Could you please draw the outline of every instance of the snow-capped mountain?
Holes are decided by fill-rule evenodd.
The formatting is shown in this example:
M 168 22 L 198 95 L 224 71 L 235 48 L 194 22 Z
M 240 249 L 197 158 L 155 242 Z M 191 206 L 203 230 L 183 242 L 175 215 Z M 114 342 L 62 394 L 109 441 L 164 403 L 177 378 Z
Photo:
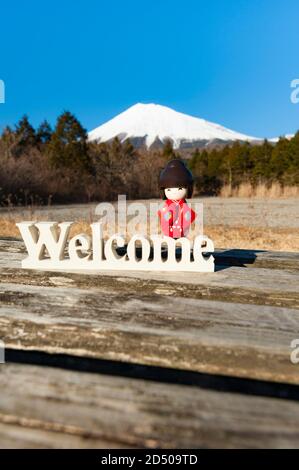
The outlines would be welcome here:
M 294 134 L 285 134 L 287 135 L 283 135 L 282 137 L 284 137 L 286 139 L 290 140 L 296 135 Z M 269 139 L 269 142 L 276 143 L 280 140 L 281 135 L 280 137 L 277 137 Z
M 235 141 L 258 141 L 259 139 L 239 133 L 221 126 L 202 119 L 178 112 L 168 107 L 155 104 L 145 104 L 139 103 L 134 105 L 99 127 L 89 132 L 89 141 L 107 142 L 117 136 L 122 141 L 129 139 L 136 146 L 144 145 L 149 148 L 153 145 L 158 146 L 167 140 L 172 140 L 174 148 L 185 148 L 208 145 L 212 143 L 225 143 Z

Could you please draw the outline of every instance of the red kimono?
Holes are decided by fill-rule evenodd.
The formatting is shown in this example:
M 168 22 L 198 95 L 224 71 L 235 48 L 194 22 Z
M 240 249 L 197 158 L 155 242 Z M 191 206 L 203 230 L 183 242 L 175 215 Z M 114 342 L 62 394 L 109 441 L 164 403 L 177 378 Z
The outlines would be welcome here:
M 162 231 L 164 235 L 174 238 L 178 238 L 182 237 L 187 236 L 190 226 L 196 217 L 196 213 L 189 207 L 185 199 L 182 199 L 178 201 L 174 201 L 167 199 L 162 210 L 157 211 L 160 218 L 161 226 Z

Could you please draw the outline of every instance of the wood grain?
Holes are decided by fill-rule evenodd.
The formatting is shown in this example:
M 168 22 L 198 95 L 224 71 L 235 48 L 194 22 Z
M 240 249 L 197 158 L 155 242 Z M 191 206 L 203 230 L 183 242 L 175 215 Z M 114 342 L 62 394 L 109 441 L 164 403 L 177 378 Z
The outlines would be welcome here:
M 57 448 L 62 449 L 96 449 L 103 448 L 108 449 L 119 448 L 119 444 L 100 438 L 89 438 L 81 435 L 77 436 L 72 434 L 65 433 L 63 426 L 61 431 L 53 430 L 51 424 L 38 421 L 28 420 L 23 420 L 14 416 L 7 416 L 5 415 L 1 418 L 8 423 L 11 421 L 18 424 L 2 424 L 0 416 L 0 449 L 53 449 Z M 121 448 L 132 448 L 123 443 Z M 50 430 L 46 430 L 43 428 L 50 428 Z M 37 427 L 32 428 L 33 425 Z
M 259 305 L 269 305 L 295 308 L 299 308 L 299 272 L 294 269 L 253 268 L 249 269 L 242 267 L 218 266 L 218 271 L 214 273 L 174 273 L 134 272 L 122 273 L 113 271 L 92 274 L 59 272 L 56 276 L 51 272 L 24 270 L 20 268 L 21 261 L 25 255 L 23 243 L 15 241 L 2 241 L 2 247 L 0 253 L 0 282 L 16 283 L 27 285 L 41 285 L 53 286 L 52 278 L 63 285 L 84 288 L 105 288 L 111 291 L 116 290 L 120 292 L 128 291 L 137 293 L 141 292 L 151 294 L 162 291 L 170 295 L 188 298 L 199 298 L 223 301 L 227 301 Z
M 299 384 L 298 370 L 290 361 L 290 344 L 299 330 L 299 311 L 294 309 L 174 297 L 165 289 L 150 295 L 143 292 L 99 289 L 81 289 L 59 285 L 60 277 L 52 278 L 55 287 L 35 286 L 2 283 L 0 287 L 0 335 L 8 348 L 25 349 L 113 360 L 219 374 Z
M 192 448 L 233 448 L 298 447 L 299 439 L 298 423 L 299 419 L 299 404 L 295 402 L 204 390 L 196 387 L 164 384 L 147 381 L 94 374 L 80 373 L 44 367 L 8 364 L 0 367 L 0 446 L 40 447 L 103 447 Z
M 290 342 L 299 335 L 299 254 L 235 250 L 217 250 L 216 255 L 217 272 L 213 273 L 128 273 L 110 272 L 93 274 L 21 270 L 21 261 L 26 255 L 23 243 L 17 240 L 0 240 L 0 338 L 13 350 L 66 354 L 75 361 L 85 357 L 167 368 L 224 375 L 225 379 L 236 377 L 299 385 L 298 367 L 290 362 Z M 298 447 L 299 402 L 208 390 L 195 386 L 161 383 L 136 379 L 20 364 L 0 364 L 0 447 L 179 447 Z

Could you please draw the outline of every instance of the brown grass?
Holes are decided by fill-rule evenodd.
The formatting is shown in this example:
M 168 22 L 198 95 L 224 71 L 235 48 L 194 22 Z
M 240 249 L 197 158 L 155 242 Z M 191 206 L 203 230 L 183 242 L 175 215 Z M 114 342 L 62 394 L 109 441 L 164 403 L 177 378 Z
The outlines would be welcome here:
M 205 226 L 204 232 L 213 240 L 216 247 L 221 248 L 259 249 L 279 251 L 295 251 L 299 252 L 299 238 L 297 229 L 266 228 L 244 227 L 232 227 L 225 225 Z M 20 234 L 18 229 L 15 224 L 16 220 L 4 218 L 0 218 L 0 237 L 15 237 L 20 238 Z M 71 230 L 71 236 L 80 233 L 90 233 L 90 226 L 86 221 L 81 221 L 74 224 Z
M 222 187 L 220 194 L 221 197 L 239 197 L 268 198 L 272 199 L 285 198 L 290 198 L 299 197 L 299 186 L 286 186 L 282 187 L 279 183 L 272 183 L 271 187 L 264 184 L 260 184 L 254 187 L 249 183 L 242 183 L 237 187 L 233 189 L 230 185 L 226 185 Z
M 288 251 L 299 252 L 299 243 L 298 230 L 296 229 L 267 228 L 245 227 L 232 227 L 221 225 L 217 226 L 205 226 L 205 234 L 209 236 L 214 242 L 215 246 L 219 248 L 260 249 L 278 251 Z

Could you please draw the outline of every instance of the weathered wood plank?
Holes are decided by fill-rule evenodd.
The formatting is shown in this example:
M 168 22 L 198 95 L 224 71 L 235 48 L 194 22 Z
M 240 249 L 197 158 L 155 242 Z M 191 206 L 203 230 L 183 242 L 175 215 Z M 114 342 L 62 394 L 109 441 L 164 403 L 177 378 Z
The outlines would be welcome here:
M 216 265 L 242 266 L 258 268 L 282 269 L 295 270 L 299 271 L 299 253 L 291 252 L 281 252 L 258 250 L 230 249 L 220 249 L 216 250 L 215 257 Z
M 92 447 L 104 445 L 124 447 L 205 448 L 279 448 L 299 446 L 299 403 L 285 400 L 246 396 L 236 394 L 205 390 L 195 387 L 165 384 L 148 381 L 77 372 L 29 365 L 6 364 L 0 367 L 0 434 L 5 436 L 0 445 L 4 448 L 16 439 L 20 447 L 29 447 L 37 442 L 40 447 L 60 447 L 66 444 L 72 447 Z
M 1 252 L 0 261 L 0 281 L 14 283 L 21 283 L 25 285 L 54 285 L 50 279 L 56 278 L 59 284 L 59 278 L 63 277 L 62 283 L 83 288 L 93 288 L 104 287 L 111 290 L 131 291 L 149 293 L 154 293 L 158 290 L 169 292 L 174 296 L 182 296 L 188 298 L 202 298 L 214 300 L 236 302 L 254 304 L 281 306 L 295 308 L 299 308 L 299 272 L 295 271 L 259 268 L 225 267 L 214 273 L 172 273 L 136 272 L 121 273 L 113 271 L 93 274 L 57 273 L 57 276 L 50 272 L 23 270 L 19 267 L 24 256 L 24 246 L 18 242 L 12 245 L 8 240 L 5 250 Z
M 19 268 L 24 252 L 23 243 L 2 240 L 0 263 L 0 322 L 2 339 L 13 348 L 26 348 L 111 359 L 206 372 L 287 382 L 298 383 L 296 368 L 290 361 L 290 344 L 299 331 L 298 313 L 295 309 L 299 307 L 299 273 L 295 271 L 232 267 L 213 273 L 198 274 L 176 273 L 128 273 L 122 276 L 114 272 L 95 275 L 27 271 Z
M 6 424 L 1 423 L 1 416 L 0 419 L 0 449 L 51 449 L 59 448 L 60 449 L 85 449 L 96 448 L 94 449 L 104 448 L 111 449 L 119 447 L 118 443 L 114 443 L 100 438 L 90 438 L 82 436 L 77 436 L 73 434 L 68 434 L 64 432 L 56 430 L 45 430 L 54 426 L 49 423 L 31 420 L 25 420 L 18 417 L 4 415 L 2 418 Z M 122 448 L 130 447 L 122 443 Z M 7 424 L 12 422 L 17 424 Z
M 7 346 L 16 349 L 26 349 L 98 358 L 227 375 L 299 384 L 298 368 L 290 362 L 290 343 L 299 333 L 299 311 L 294 309 L 173 297 L 171 291 L 161 290 L 151 293 L 133 290 L 129 290 L 98 288 L 82 289 L 69 287 L 70 282 L 56 276 L 51 279 L 55 287 L 29 286 L 1 283 L 0 288 L 0 324 L 1 338 Z M 67 288 L 60 284 L 66 282 Z

